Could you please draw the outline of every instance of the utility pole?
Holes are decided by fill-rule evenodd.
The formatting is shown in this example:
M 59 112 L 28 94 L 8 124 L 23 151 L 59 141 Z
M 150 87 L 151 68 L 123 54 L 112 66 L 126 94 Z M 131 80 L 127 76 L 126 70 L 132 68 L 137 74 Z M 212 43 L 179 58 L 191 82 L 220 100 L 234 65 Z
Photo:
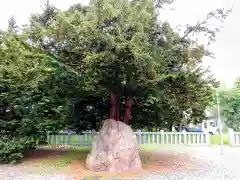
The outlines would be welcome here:
M 216 92 L 217 102 L 218 112 L 218 116 L 219 130 L 220 134 L 221 148 L 221 155 L 223 155 L 223 143 L 222 128 L 222 124 L 220 114 L 220 105 L 219 94 L 220 93 Z

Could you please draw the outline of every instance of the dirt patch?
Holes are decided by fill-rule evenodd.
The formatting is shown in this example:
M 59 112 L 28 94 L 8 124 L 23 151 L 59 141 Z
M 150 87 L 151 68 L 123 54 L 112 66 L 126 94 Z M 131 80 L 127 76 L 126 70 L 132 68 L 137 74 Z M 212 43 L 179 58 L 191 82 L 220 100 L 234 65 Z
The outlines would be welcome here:
M 186 171 L 194 171 L 198 169 L 202 166 L 201 163 L 191 157 L 189 152 L 181 153 L 180 148 L 178 152 L 175 150 L 163 150 L 157 152 L 149 151 L 140 151 L 141 160 L 143 165 L 143 170 L 133 171 L 128 171 L 121 173 L 95 172 L 90 171 L 86 169 L 85 164 L 85 160 L 87 155 L 89 151 L 88 149 L 84 150 L 60 149 L 38 149 L 31 152 L 27 155 L 23 164 L 25 165 L 29 173 L 33 173 L 35 174 L 40 172 L 46 174 L 56 173 L 63 174 L 74 177 L 77 180 L 81 180 L 85 177 L 89 177 L 87 179 L 98 177 L 98 179 L 104 179 L 110 177 L 116 177 L 131 178 L 137 176 L 148 174 L 152 172 L 164 173 L 168 173 Z
M 33 150 L 27 153 L 24 159 L 24 162 L 28 162 L 37 160 L 46 159 L 53 159 L 59 156 L 66 154 L 66 151 L 57 149 L 35 149 L 37 150 Z
M 65 169 L 67 174 L 71 175 L 77 180 L 82 180 L 84 176 L 85 177 L 95 177 L 97 176 L 102 178 L 103 179 L 109 177 L 128 177 L 128 178 L 132 177 L 146 174 L 152 172 L 166 173 L 169 172 L 178 172 L 184 170 L 193 170 L 198 169 L 199 166 L 197 162 L 192 159 L 191 157 L 186 154 L 174 154 L 171 152 L 142 152 L 140 153 L 143 166 L 143 170 L 133 171 L 129 171 L 121 173 L 96 172 L 94 172 L 90 171 L 85 168 L 84 160 L 75 160 L 70 163 Z

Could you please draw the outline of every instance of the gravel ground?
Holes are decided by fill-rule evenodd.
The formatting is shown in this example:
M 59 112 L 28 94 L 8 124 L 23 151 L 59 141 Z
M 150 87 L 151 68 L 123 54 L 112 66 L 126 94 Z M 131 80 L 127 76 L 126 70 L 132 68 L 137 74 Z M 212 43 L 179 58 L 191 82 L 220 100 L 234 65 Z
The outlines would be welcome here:
M 166 174 L 152 173 L 148 175 L 140 177 L 137 179 L 148 180 L 203 180 L 240 180 L 240 172 L 237 164 L 240 160 L 240 148 L 236 147 L 232 148 L 233 147 L 224 147 L 223 151 L 223 155 L 221 155 L 221 151 L 219 146 L 212 147 L 194 147 L 176 148 L 181 152 L 187 152 L 192 155 L 193 160 L 195 159 L 202 162 L 202 167 L 194 171 L 181 171 L 179 172 Z
M 69 177 L 65 175 L 57 174 L 52 173 L 56 171 L 56 170 L 52 168 L 44 169 L 42 173 L 41 172 L 42 169 L 38 167 L 31 167 L 31 171 L 26 165 L 22 164 L 20 165 L 11 166 L 5 165 L 1 165 L 0 168 L 0 180 L 75 180 L 71 177 Z M 38 173 L 33 173 L 36 172 Z
M 223 151 L 225 152 L 222 156 L 220 153 L 220 146 L 208 147 L 172 147 L 168 147 L 165 149 L 161 149 L 161 151 L 170 151 L 170 150 L 174 153 L 185 153 L 189 154 L 193 161 L 196 160 L 201 164 L 197 169 L 193 170 L 185 170 L 187 171 L 178 170 L 174 173 L 169 173 L 165 174 L 159 173 L 153 173 L 143 176 L 134 179 L 151 180 L 236 180 L 240 179 L 240 171 L 237 163 L 240 162 L 240 148 L 236 147 L 235 148 L 229 147 L 224 147 Z M 28 169 L 23 165 L 16 166 L 0 166 L 0 180 L 75 180 L 71 177 L 68 177 L 64 175 L 58 174 L 45 175 L 29 173 Z M 116 180 L 120 178 L 110 178 L 107 180 Z M 54 171 L 50 169 L 51 173 Z
M 1 176 L 1 180 L 70 180 L 74 180 L 73 178 L 62 175 L 49 176 L 41 175 L 22 175 L 13 177 L 15 176 L 3 177 L 3 179 Z

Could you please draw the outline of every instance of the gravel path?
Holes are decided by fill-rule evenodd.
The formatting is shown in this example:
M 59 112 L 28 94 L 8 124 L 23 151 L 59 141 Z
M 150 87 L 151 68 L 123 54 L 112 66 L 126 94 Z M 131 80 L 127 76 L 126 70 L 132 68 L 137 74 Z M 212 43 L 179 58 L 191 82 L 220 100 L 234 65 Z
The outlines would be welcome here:
M 201 164 L 198 169 L 187 171 L 178 170 L 174 173 L 169 173 L 165 174 L 161 173 L 153 173 L 143 176 L 134 179 L 151 180 L 236 180 L 240 179 L 240 171 L 237 163 L 240 162 L 240 148 L 235 147 L 235 148 L 228 147 L 224 147 L 224 155 L 220 155 L 220 147 L 216 146 L 212 147 L 188 147 L 180 146 L 178 147 L 174 146 L 172 147 L 166 147 L 165 149 L 161 149 L 161 151 L 171 151 L 174 153 L 185 153 L 189 154 L 193 161 L 196 160 Z M 30 173 L 26 166 L 22 165 L 13 166 L 1 165 L 0 168 L 0 180 L 74 180 L 73 178 L 65 175 L 49 173 L 49 175 L 44 175 L 38 172 L 37 174 Z M 116 180 L 119 178 L 110 178 L 107 180 Z M 50 172 L 54 172 L 54 170 L 49 169 Z
M 73 178 L 62 175 L 49 176 L 43 175 L 23 175 L 17 176 L 15 175 L 11 176 L 11 175 L 7 177 L 1 177 L 1 180 L 74 180 Z
M 174 173 L 162 174 L 156 173 L 152 173 L 148 175 L 140 177 L 137 179 L 148 180 L 203 180 L 240 180 L 240 171 L 237 163 L 240 162 L 240 148 L 236 147 L 232 148 L 233 147 L 224 147 L 223 152 L 225 153 L 221 156 L 220 146 L 215 146 L 213 147 L 193 147 L 177 148 L 178 152 L 187 152 L 192 155 L 192 158 L 202 162 L 203 166 L 195 171 L 182 171 Z
M 0 168 L 0 180 L 75 180 L 71 177 L 69 177 L 65 175 L 59 174 L 55 174 L 56 169 L 50 167 L 48 168 L 31 167 L 31 169 L 25 165 L 23 164 L 19 165 L 15 165 L 13 166 L 5 165 L 1 165 Z M 42 173 L 41 171 L 42 169 Z

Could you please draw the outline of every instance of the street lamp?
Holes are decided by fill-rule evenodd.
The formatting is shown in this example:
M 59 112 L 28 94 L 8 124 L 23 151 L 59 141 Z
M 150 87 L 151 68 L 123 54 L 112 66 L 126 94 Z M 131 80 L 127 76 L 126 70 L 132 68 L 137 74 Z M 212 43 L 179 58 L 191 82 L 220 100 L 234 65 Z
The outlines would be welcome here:
M 220 93 L 216 92 L 217 101 L 218 115 L 219 130 L 220 134 L 221 149 L 221 153 L 223 156 L 223 142 L 222 129 L 222 125 L 220 113 L 220 105 L 219 94 Z

